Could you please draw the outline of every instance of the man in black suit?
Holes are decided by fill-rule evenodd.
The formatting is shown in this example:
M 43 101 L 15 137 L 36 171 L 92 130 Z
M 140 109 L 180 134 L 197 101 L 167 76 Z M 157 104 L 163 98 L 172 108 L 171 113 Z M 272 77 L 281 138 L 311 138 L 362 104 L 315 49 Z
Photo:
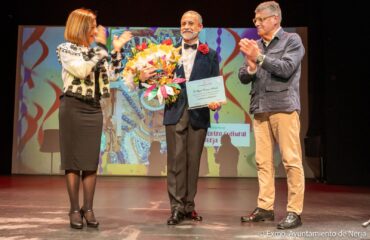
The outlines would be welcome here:
M 185 84 L 184 82 L 181 86 L 181 92 L 176 102 L 165 106 L 164 115 L 164 124 L 166 128 L 167 156 L 167 187 L 170 200 L 171 210 L 171 215 L 167 222 L 168 225 L 175 225 L 179 223 L 184 219 L 191 219 L 197 221 L 201 221 L 202 217 L 194 210 L 195 206 L 194 200 L 197 190 L 197 185 L 201 155 L 208 127 L 210 126 L 210 114 L 209 109 L 214 110 L 220 107 L 220 103 L 211 103 L 207 107 L 189 110 Z M 182 41 L 181 58 L 180 63 L 175 70 L 175 76 L 179 78 L 184 78 L 188 81 L 194 81 L 205 78 L 214 77 L 219 75 L 219 66 L 217 54 L 214 50 L 209 49 L 207 45 L 199 42 L 198 36 L 203 27 L 201 15 L 194 11 L 186 11 L 181 18 L 181 29 Z M 141 75 L 140 79 L 143 80 L 153 75 L 153 69 L 147 68 Z

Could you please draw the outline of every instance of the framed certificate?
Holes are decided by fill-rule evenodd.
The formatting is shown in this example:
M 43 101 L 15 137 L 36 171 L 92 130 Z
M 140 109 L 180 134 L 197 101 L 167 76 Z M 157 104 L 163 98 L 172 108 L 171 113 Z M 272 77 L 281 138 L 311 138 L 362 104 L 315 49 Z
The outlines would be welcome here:
M 191 81 L 186 82 L 187 98 L 188 98 L 189 108 L 190 109 L 200 108 L 208 106 L 209 103 L 214 102 L 219 102 L 226 103 L 226 98 L 224 85 L 224 81 L 222 76 L 213 77 Z

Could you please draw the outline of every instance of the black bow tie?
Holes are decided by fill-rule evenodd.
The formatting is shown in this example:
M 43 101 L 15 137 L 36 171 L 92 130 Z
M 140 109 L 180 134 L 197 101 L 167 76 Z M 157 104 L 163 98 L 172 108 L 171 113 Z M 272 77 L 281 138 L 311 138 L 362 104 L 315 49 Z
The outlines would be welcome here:
M 196 50 L 197 48 L 197 44 L 191 44 L 193 45 L 187 44 L 185 42 L 184 47 L 184 49 L 193 48 L 191 49 Z

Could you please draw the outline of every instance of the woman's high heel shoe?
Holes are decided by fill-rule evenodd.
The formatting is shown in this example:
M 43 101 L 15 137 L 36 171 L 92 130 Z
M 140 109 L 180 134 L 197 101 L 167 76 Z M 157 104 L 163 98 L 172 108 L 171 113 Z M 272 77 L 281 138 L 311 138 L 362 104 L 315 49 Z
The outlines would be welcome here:
M 94 215 L 94 213 L 92 209 L 86 210 L 85 211 L 82 207 L 80 211 L 82 217 L 85 218 L 88 228 L 89 227 L 97 228 L 99 226 L 99 222 L 96 219 Z
M 69 214 L 70 224 L 71 228 L 78 229 L 82 229 L 83 227 L 83 221 L 80 211 L 76 210 L 74 211 L 70 211 Z

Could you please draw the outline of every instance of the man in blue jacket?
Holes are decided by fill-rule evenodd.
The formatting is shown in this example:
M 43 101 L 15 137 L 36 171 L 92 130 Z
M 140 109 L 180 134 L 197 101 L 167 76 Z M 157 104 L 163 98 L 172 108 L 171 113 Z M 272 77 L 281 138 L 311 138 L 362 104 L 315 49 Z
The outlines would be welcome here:
M 288 186 L 288 194 L 287 215 L 277 226 L 278 230 L 298 227 L 302 224 L 300 216 L 303 208 L 304 192 L 304 177 L 300 139 L 300 121 L 299 117 L 300 105 L 299 83 L 301 72 L 301 62 L 305 52 L 302 42 L 298 34 L 285 32 L 280 25 L 282 17 L 279 4 L 274 1 L 268 1 L 258 5 L 255 11 L 255 17 L 253 21 L 261 38 L 257 41 L 249 39 L 242 39 L 239 44 L 242 52 L 245 56 L 245 64 L 239 70 L 240 81 L 245 84 L 252 83 L 251 94 L 250 113 L 254 115 L 253 126 L 256 145 L 256 157 L 259 185 L 259 192 L 256 209 L 248 216 L 241 217 L 241 222 L 256 222 L 268 220 L 274 220 L 274 205 L 275 195 L 273 153 L 275 142 L 279 145 L 282 161 L 286 171 Z
M 170 200 L 171 210 L 171 215 L 167 221 L 167 225 L 175 225 L 186 219 L 201 221 L 202 219 L 195 210 L 195 204 L 194 200 L 197 190 L 197 186 L 201 154 L 206 136 L 207 130 L 210 125 L 210 113 L 209 109 L 215 110 L 220 107 L 220 103 L 211 103 L 207 107 L 189 110 L 185 83 L 181 83 L 181 91 L 176 102 L 170 104 L 165 106 L 164 115 L 164 124 L 166 128 L 167 156 L 167 187 Z M 188 81 L 194 81 L 206 78 L 214 77 L 219 75 L 219 66 L 217 54 L 215 51 L 199 41 L 199 33 L 203 28 L 201 15 L 194 11 L 186 11 L 181 18 L 181 27 L 182 43 L 180 64 L 175 70 L 175 76 L 178 78 L 184 78 Z M 154 69 L 149 68 L 144 70 L 140 79 L 142 81 L 153 75 Z

